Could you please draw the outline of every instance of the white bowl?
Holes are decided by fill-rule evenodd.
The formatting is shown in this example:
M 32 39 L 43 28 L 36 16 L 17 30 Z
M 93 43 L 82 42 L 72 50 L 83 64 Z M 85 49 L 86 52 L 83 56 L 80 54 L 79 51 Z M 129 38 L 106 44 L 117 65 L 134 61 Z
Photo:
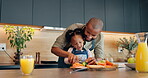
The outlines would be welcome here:
M 135 69 L 135 63 L 129 63 L 124 65 L 126 65 L 126 66 L 132 69 Z

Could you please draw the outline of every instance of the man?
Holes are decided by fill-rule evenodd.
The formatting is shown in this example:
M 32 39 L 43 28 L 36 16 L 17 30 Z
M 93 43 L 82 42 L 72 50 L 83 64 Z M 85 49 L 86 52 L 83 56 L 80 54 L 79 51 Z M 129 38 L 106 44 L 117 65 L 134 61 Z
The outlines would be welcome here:
M 95 59 L 96 57 L 96 59 L 99 59 L 104 58 L 104 49 L 103 51 L 104 46 L 104 42 L 103 37 L 101 33 L 103 27 L 103 23 L 102 20 L 95 18 L 91 18 L 86 25 L 82 24 L 77 24 L 79 23 L 73 24 L 66 29 L 63 34 L 58 37 L 52 47 L 51 52 L 60 57 L 58 62 L 59 64 L 59 65 L 63 63 L 64 62 L 60 62 L 64 60 L 63 59 L 62 57 L 68 57 L 69 64 L 70 63 L 72 64 L 78 61 L 78 57 L 77 56 L 73 54 L 63 50 L 65 46 L 68 46 L 68 43 L 66 41 L 65 35 L 68 30 L 73 30 L 77 28 L 82 28 L 83 31 L 82 31 L 84 35 L 84 39 L 86 40 L 86 44 L 83 46 L 87 49 L 92 50 L 94 49 L 94 51 L 95 58 L 94 58 L 91 58 L 93 57 L 87 59 L 86 62 L 89 64 L 95 64 Z

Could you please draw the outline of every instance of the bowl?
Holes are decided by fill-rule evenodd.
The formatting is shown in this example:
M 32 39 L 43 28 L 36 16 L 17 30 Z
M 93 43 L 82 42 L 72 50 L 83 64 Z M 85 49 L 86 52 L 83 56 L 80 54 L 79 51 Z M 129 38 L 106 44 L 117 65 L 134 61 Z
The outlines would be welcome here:
M 132 69 L 135 69 L 135 63 L 129 63 L 125 64 L 126 66 Z

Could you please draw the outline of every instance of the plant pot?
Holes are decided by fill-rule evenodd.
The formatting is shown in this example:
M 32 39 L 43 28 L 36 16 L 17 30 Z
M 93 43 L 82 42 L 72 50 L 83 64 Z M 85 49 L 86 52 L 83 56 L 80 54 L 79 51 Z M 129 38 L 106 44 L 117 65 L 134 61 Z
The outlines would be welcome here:
M 20 49 L 17 49 L 17 52 L 13 53 L 15 54 L 14 59 L 15 60 L 13 60 L 16 65 L 20 64 L 20 55 L 22 55 L 23 54 Z

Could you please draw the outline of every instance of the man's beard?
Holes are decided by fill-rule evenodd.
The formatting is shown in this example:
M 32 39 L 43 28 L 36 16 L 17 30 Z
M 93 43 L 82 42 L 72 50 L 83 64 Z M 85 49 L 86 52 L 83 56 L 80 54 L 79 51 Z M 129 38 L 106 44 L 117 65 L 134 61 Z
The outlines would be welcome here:
M 85 41 L 89 42 L 95 39 L 92 38 L 91 40 L 86 40 L 87 37 L 88 36 L 83 33 L 83 37 Z
M 85 41 L 89 42 L 95 39 L 92 38 L 91 40 L 86 40 L 87 36 L 86 34 L 85 36 L 85 29 L 86 29 L 85 27 L 82 31 L 82 35 Z

